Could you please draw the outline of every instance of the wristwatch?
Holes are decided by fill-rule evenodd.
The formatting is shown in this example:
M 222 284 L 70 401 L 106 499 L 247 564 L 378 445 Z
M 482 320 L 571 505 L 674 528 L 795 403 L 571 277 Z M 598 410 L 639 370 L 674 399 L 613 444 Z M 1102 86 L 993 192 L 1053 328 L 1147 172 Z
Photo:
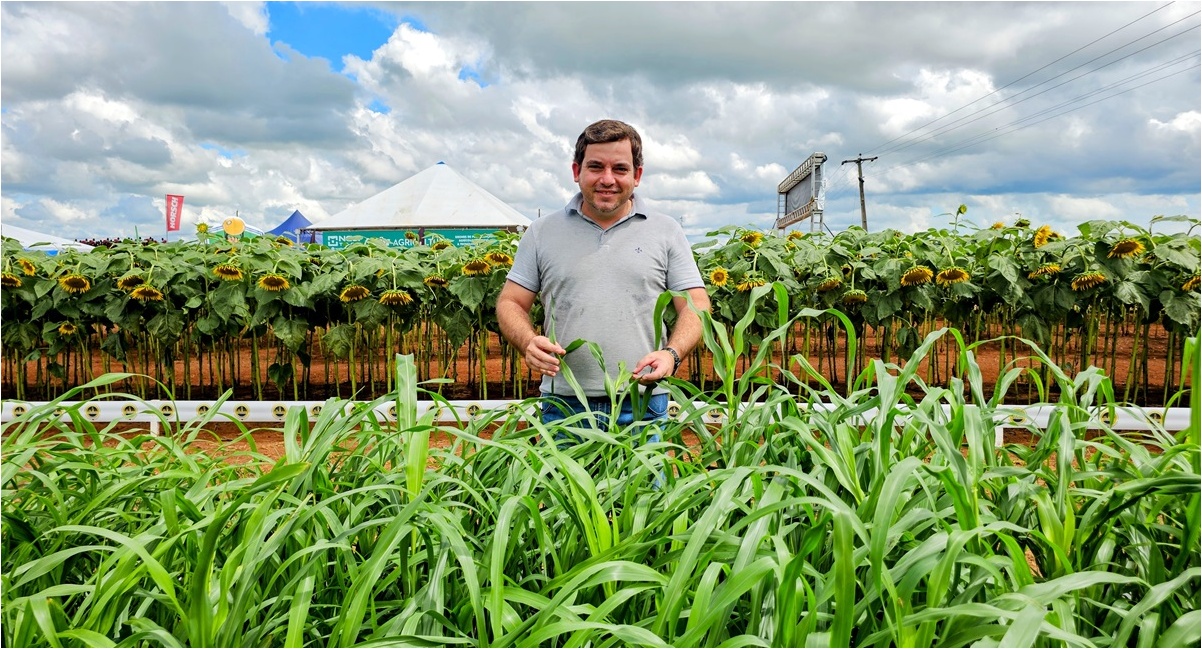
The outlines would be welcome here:
M 681 359 L 679 355 L 676 350 L 671 347 L 665 347 L 660 351 L 665 351 L 669 352 L 672 357 L 674 361 L 674 365 L 671 374 L 675 374 L 679 367 L 681 363 Z

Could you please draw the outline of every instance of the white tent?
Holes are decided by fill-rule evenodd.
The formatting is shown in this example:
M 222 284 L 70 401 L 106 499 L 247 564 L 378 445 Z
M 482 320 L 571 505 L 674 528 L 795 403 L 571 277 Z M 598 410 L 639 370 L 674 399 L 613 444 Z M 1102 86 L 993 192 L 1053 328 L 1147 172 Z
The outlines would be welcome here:
M 399 230 L 433 228 L 511 229 L 530 226 L 530 219 L 449 167 L 444 163 L 439 163 L 367 199 L 304 229 L 320 231 L 373 230 Z
M 16 239 L 27 250 L 40 250 L 54 255 L 65 249 L 74 249 L 85 252 L 92 250 L 92 246 L 57 236 L 46 234 L 7 224 L 0 224 L 0 236 Z

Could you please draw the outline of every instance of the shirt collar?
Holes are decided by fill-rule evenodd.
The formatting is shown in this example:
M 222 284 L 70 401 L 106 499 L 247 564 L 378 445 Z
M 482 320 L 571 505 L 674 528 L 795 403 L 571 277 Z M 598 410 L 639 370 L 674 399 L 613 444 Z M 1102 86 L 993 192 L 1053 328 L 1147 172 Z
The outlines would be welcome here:
M 631 195 L 631 211 L 625 216 L 618 220 L 615 224 L 621 223 L 635 216 L 647 217 L 643 203 L 637 193 Z M 584 216 L 580 209 L 583 202 L 583 196 L 581 192 L 577 192 L 575 196 L 570 200 L 567 206 L 567 210 L 569 214 L 575 214 L 592 222 Z

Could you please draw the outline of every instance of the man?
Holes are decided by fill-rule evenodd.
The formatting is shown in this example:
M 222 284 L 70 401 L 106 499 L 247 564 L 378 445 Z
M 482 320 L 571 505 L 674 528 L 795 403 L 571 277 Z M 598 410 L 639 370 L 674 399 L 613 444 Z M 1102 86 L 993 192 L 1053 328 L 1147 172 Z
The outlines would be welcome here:
M 542 374 L 543 422 L 548 423 L 588 409 L 609 416 L 604 373 L 586 346 L 567 354 L 559 343 L 580 339 L 598 344 L 604 355 L 606 372 L 615 377 L 621 361 L 644 385 L 654 386 L 645 419 L 666 418 L 667 391 L 655 384 L 677 371 L 681 360 L 701 339 L 701 320 L 682 296 L 672 298 L 677 318 L 665 345 L 655 348 L 654 306 L 663 291 L 685 292 L 698 309 L 709 310 L 709 300 L 693 253 L 681 226 L 672 217 L 652 211 L 633 193 L 643 174 L 642 141 L 636 130 L 620 121 L 602 120 L 588 126 L 577 140 L 571 173 L 580 190 L 565 208 L 536 220 L 523 236 L 496 307 L 501 333 L 522 353 L 529 368 Z M 579 402 L 570 386 L 558 374 L 565 361 L 589 399 L 585 405 Z M 530 315 L 536 296 L 540 297 L 546 315 L 542 334 L 535 331 Z M 620 426 L 634 422 L 630 399 L 625 399 L 616 422 Z

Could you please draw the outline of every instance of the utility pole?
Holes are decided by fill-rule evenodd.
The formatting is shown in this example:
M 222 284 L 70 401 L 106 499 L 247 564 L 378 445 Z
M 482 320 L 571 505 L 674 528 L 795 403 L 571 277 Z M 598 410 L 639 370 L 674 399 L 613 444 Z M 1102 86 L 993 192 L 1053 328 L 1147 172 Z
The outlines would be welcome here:
M 862 227 L 867 231 L 867 224 L 866 209 L 864 189 L 864 179 L 862 171 L 862 162 L 876 161 L 877 157 L 863 158 L 861 153 L 856 159 L 843 161 L 842 164 L 847 164 L 852 162 L 856 162 L 859 182 L 860 201 L 862 220 Z

